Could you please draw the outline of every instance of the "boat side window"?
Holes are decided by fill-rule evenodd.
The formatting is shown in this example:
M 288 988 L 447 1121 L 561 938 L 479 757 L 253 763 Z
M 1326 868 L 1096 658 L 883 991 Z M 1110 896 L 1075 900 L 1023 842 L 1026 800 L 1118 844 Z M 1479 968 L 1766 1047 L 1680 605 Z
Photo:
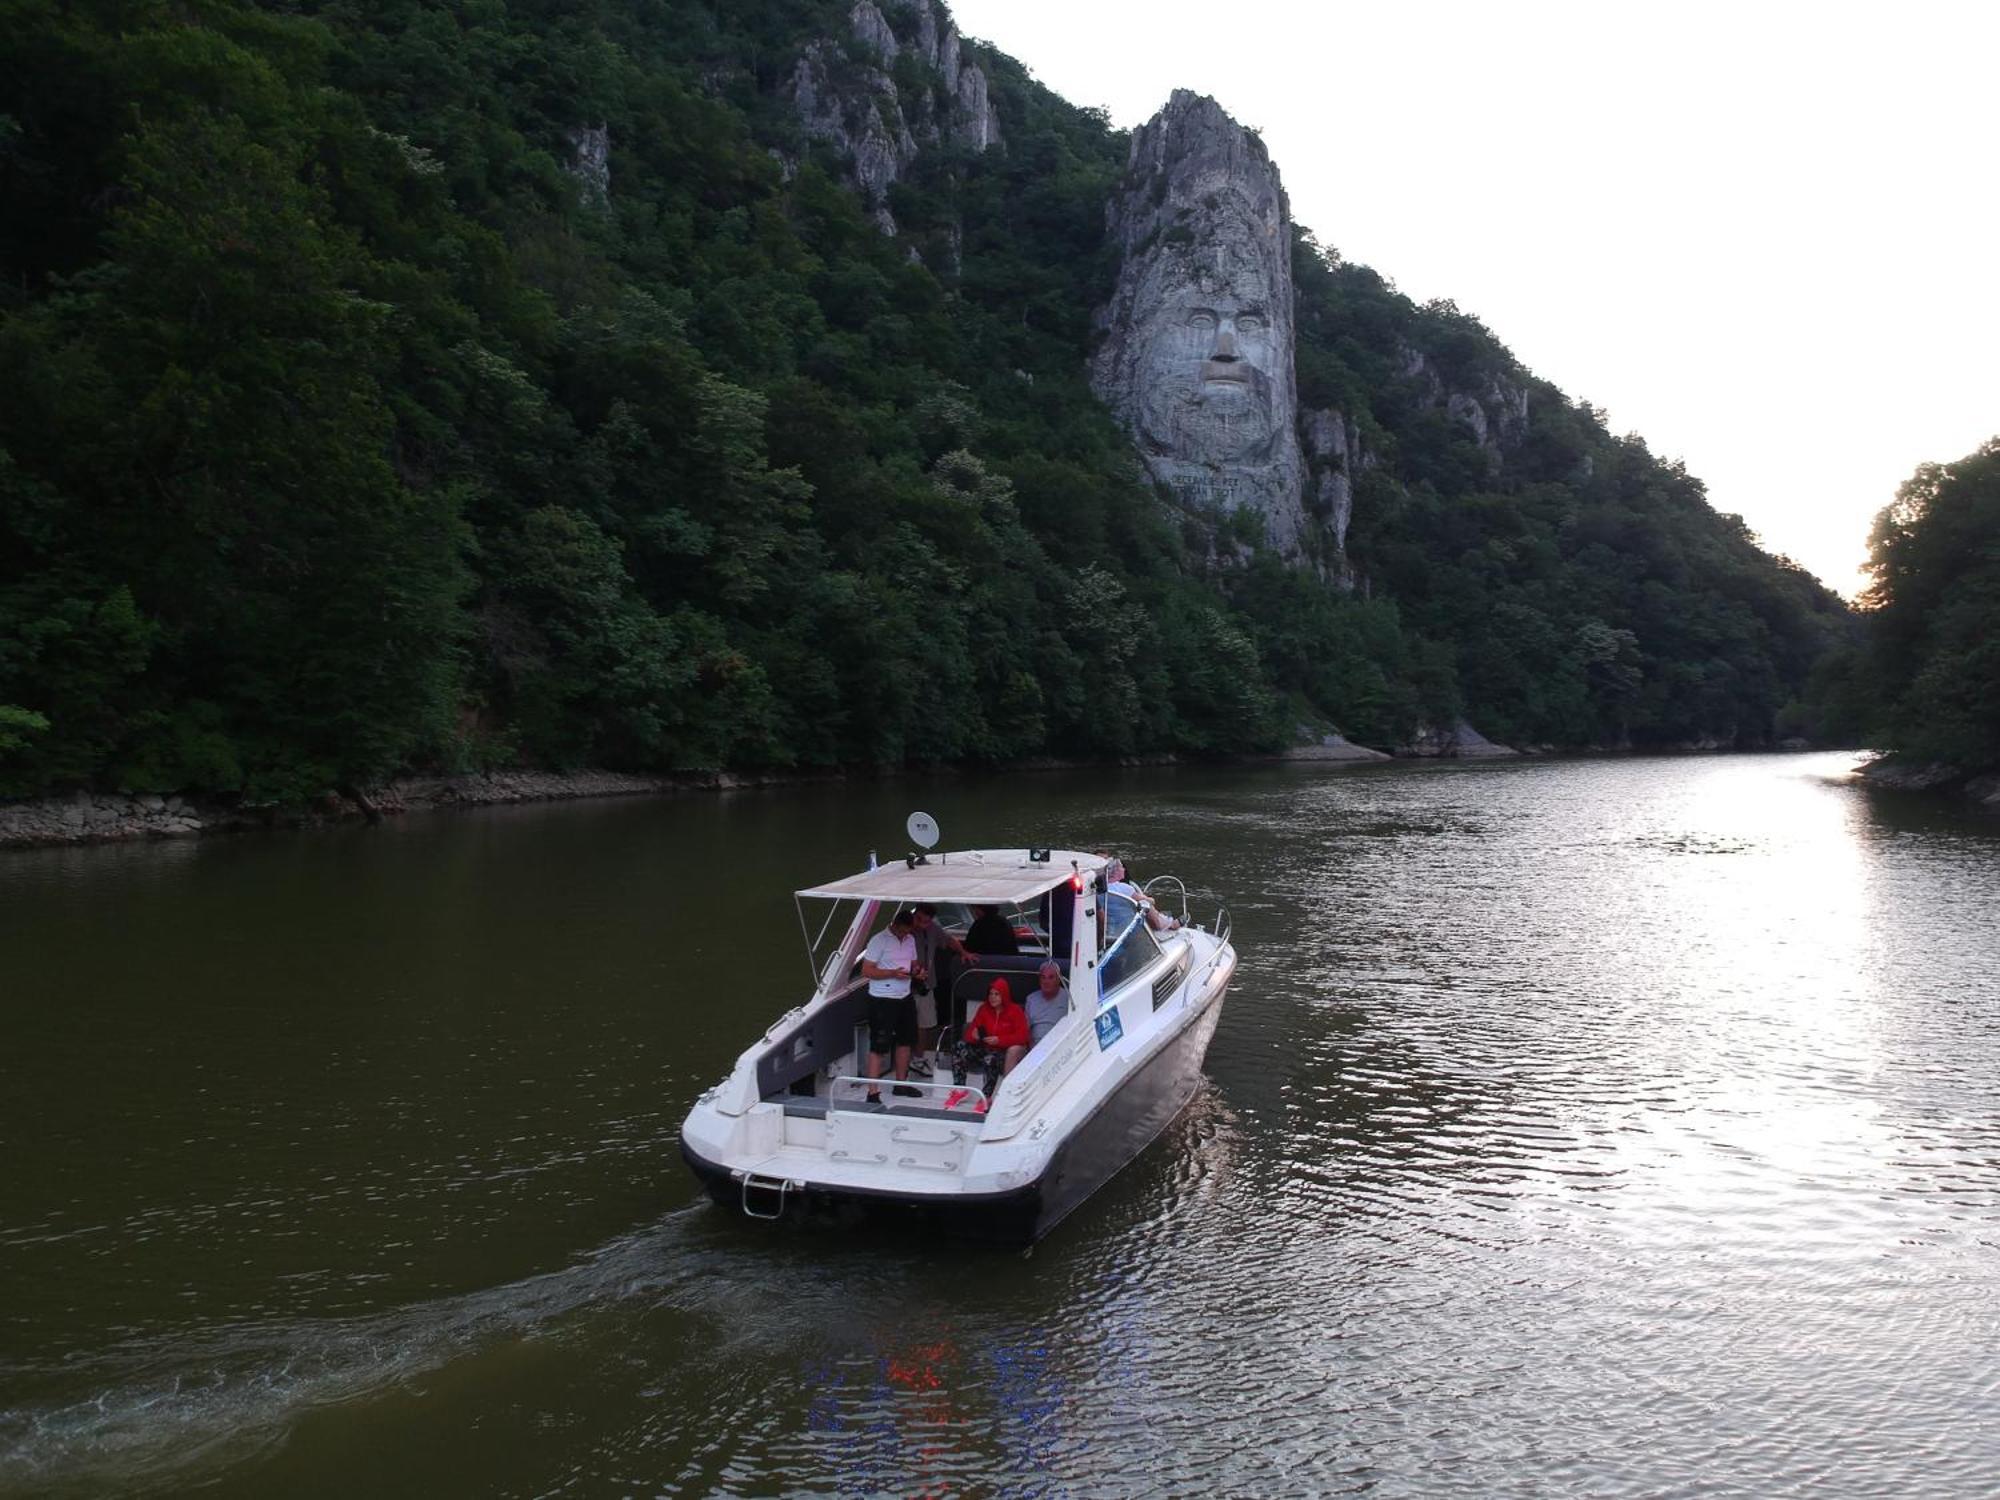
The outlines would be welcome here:
M 1116 945 L 1103 964 L 1098 979 L 1100 993 L 1107 996 L 1149 966 L 1160 955 L 1160 950 L 1146 922 L 1140 919 L 1132 903 L 1113 896 L 1107 903 L 1122 902 L 1125 913 L 1124 925 L 1120 927 L 1115 907 L 1112 912 L 1111 939 Z

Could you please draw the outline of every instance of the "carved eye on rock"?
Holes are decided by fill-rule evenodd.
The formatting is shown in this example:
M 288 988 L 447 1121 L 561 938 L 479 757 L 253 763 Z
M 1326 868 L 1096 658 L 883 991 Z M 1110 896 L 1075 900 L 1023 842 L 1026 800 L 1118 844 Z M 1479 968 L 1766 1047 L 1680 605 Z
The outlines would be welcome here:
M 1198 331 L 1206 331 L 1211 330 L 1215 327 L 1216 321 L 1214 316 L 1207 312 L 1196 312 L 1189 317 L 1188 326 Z
M 1263 326 L 1263 319 L 1256 315 L 1241 315 L 1236 318 L 1235 323 L 1238 332 L 1251 333 L 1260 331 Z

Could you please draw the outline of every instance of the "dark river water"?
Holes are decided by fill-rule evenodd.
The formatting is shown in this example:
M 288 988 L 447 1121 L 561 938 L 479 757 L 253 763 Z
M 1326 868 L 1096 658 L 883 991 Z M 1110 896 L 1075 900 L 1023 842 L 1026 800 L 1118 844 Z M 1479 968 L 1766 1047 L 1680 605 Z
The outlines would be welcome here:
M 0 856 L 0 1493 L 340 1496 L 813 1494 L 1990 1497 L 2000 1476 L 2000 826 L 1924 804 L 1878 801 L 1844 781 L 1851 757 L 1805 756 L 1024 775 L 491 810 L 330 831 Z M 854 1240 L 739 1222 L 700 1199 L 675 1150 L 682 1114 L 808 979 L 788 890 L 895 850 L 913 806 L 937 815 L 948 846 L 1105 843 L 1229 902 L 1242 959 L 1195 1104 L 1153 1148 L 1028 1256 L 879 1235 Z

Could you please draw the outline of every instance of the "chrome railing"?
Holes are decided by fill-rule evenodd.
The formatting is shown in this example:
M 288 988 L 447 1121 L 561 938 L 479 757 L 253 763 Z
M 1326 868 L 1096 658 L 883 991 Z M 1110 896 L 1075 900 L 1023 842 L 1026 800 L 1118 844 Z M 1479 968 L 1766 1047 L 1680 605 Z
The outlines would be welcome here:
M 1185 926 L 1189 921 L 1189 901 L 1188 892 L 1184 882 L 1178 877 L 1171 875 L 1160 875 L 1147 882 L 1141 888 L 1147 896 L 1153 899 L 1156 906 L 1160 905 L 1159 899 L 1154 893 L 1154 887 L 1169 883 L 1179 892 L 1180 919 Z
M 1193 923 L 1190 914 L 1190 895 L 1184 882 L 1177 876 L 1162 874 L 1145 883 L 1141 889 L 1158 907 L 1161 903 L 1153 891 L 1156 886 L 1170 885 L 1178 892 L 1181 924 L 1208 931 L 1222 942 L 1228 943 L 1234 925 L 1225 906 L 1217 903 L 1215 916 L 1209 924 Z

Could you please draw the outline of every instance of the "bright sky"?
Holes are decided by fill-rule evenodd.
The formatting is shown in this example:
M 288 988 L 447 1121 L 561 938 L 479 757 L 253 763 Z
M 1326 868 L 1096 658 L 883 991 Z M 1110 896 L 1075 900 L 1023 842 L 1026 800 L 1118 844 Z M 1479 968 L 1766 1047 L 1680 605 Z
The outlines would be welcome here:
M 1260 129 L 1279 166 L 1296 219 L 1350 260 L 1371 265 L 1417 301 L 1446 296 L 1487 324 L 1526 366 L 1702 477 L 1717 508 L 1742 514 L 1771 550 L 1788 553 L 1844 594 L 1858 588 L 1869 522 L 1920 462 L 1957 460 L 2000 431 L 2000 100 L 1991 71 L 2000 52 L 2000 3 L 1672 0 L 1376 0 L 1370 4 L 1228 0 L 950 0 L 961 30 L 1005 50 L 1072 103 L 1106 107 L 1119 127 L 1143 123 L 1177 86 L 1211 94 L 1240 121 Z

